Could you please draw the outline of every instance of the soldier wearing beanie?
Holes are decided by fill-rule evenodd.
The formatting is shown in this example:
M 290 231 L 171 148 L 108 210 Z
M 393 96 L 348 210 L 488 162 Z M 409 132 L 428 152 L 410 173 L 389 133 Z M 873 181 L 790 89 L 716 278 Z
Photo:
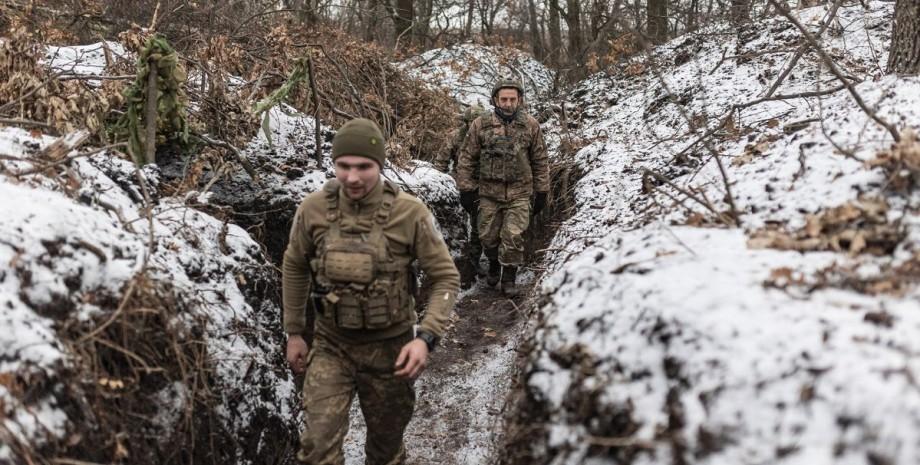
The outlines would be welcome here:
M 282 265 L 284 328 L 288 336 L 286 357 L 294 373 L 305 373 L 303 396 L 306 425 L 297 459 L 313 465 L 345 463 L 342 447 L 348 426 L 348 413 L 355 394 L 358 398 L 367 425 L 366 464 L 403 464 L 406 457 L 402 436 L 415 408 L 413 381 L 425 368 L 428 356 L 444 332 L 459 289 L 459 274 L 429 210 L 422 202 L 380 177 L 385 158 L 383 134 L 375 123 L 366 119 L 354 119 L 343 125 L 333 139 L 332 157 L 337 178 L 304 199 L 295 215 Z M 433 283 L 425 317 L 419 323 L 412 290 L 416 278 L 408 271 L 415 260 Z M 310 333 L 315 334 L 312 344 L 307 343 Z M 307 321 L 315 321 L 312 328 L 307 328 Z

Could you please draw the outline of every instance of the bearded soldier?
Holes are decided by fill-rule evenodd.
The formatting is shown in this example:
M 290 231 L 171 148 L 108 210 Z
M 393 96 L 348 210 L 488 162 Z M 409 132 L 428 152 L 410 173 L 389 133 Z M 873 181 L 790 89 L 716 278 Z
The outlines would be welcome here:
M 511 297 L 517 294 L 515 283 L 518 267 L 522 265 L 524 258 L 523 235 L 528 227 L 531 213 L 538 214 L 546 204 L 549 181 L 547 154 L 541 129 L 537 121 L 520 109 L 524 98 L 523 86 L 516 80 L 504 79 L 495 84 L 491 96 L 495 112 L 480 117 L 472 122 L 459 156 L 457 180 L 461 203 L 469 210 L 478 202 L 479 212 L 478 222 L 479 236 L 489 261 L 488 284 L 493 286 L 501 282 L 502 290 Z
M 425 368 L 428 356 L 443 333 L 458 292 L 459 276 L 430 211 L 422 202 L 380 177 L 385 156 L 383 135 L 375 123 L 365 119 L 354 119 L 345 124 L 334 136 L 332 154 L 336 178 L 304 199 L 295 215 L 283 261 L 284 328 L 288 336 L 287 359 L 296 374 L 306 370 L 303 392 L 306 425 L 297 459 L 310 465 L 344 464 L 343 441 L 347 431 L 349 408 L 356 393 L 367 425 L 366 464 L 403 464 L 406 456 L 402 436 L 414 410 L 415 396 L 412 382 Z M 427 309 L 416 335 L 412 331 L 417 319 L 411 288 L 416 277 L 408 271 L 414 260 L 432 281 Z M 305 340 L 306 323 L 315 318 L 315 338 L 311 348 Z

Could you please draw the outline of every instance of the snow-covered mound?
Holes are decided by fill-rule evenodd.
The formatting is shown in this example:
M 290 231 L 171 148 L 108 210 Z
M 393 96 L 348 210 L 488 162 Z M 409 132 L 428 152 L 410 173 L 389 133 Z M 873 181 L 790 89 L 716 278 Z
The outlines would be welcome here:
M 335 131 L 327 126 L 320 125 L 321 163 L 315 161 L 315 119 L 285 105 L 269 109 L 269 137 L 261 130 L 240 152 L 256 168 L 261 182 L 255 183 L 243 169 L 237 169 L 214 184 L 212 203 L 231 206 L 238 215 L 236 219 L 240 224 L 258 226 L 262 231 L 261 242 L 267 246 L 272 257 L 279 262 L 287 242 L 290 225 L 297 207 L 306 195 L 322 188 L 326 181 L 335 176 L 331 160 L 331 143 Z M 415 160 L 404 169 L 389 165 L 384 171 L 383 175 L 423 201 L 431 209 L 448 244 L 454 252 L 459 250 L 466 239 L 465 215 L 459 205 L 459 194 L 452 178 L 432 168 L 428 163 Z M 181 176 L 185 163 L 179 160 L 168 168 L 172 176 Z
M 152 209 L 147 216 L 142 188 L 136 181 L 133 164 L 106 152 L 73 159 L 67 172 L 59 175 L 42 153 L 55 139 L 13 128 L 0 129 L 0 152 L 4 157 L 0 178 L 0 264 L 0 321 L 4 330 L 0 337 L 0 463 L 21 463 L 33 452 L 63 456 L 74 450 L 93 451 L 100 462 L 119 456 L 146 463 L 165 462 L 171 453 L 200 454 L 207 446 L 194 449 L 179 433 L 182 424 L 211 419 L 211 427 L 234 439 L 214 444 L 213 458 L 247 464 L 256 457 L 279 456 L 278 446 L 290 440 L 296 431 L 293 421 L 299 398 L 281 358 L 280 310 L 273 295 L 274 274 L 258 246 L 243 229 L 186 206 L 180 199 L 158 198 L 157 171 L 145 169 Z M 108 445 L 86 443 L 128 427 L 134 432 Z M 45 174 L 23 174 L 43 165 Z
M 601 463 L 917 463 L 920 459 L 920 391 L 917 386 L 920 321 L 916 268 L 920 231 L 916 210 L 920 196 L 889 191 L 886 173 L 865 164 L 891 145 L 893 137 L 862 112 L 845 89 L 821 96 L 767 101 L 735 111 L 711 141 L 725 167 L 742 228 L 722 225 L 730 210 L 722 174 L 699 136 L 718 125 L 730 108 L 763 97 L 800 42 L 797 30 L 784 18 L 769 18 L 736 36 L 731 29 L 713 28 L 673 40 L 655 51 L 655 66 L 642 57 L 617 73 L 594 75 L 575 88 L 565 105 L 573 132 L 548 136 L 553 145 L 570 136 L 582 145 L 575 162 L 584 175 L 575 188 L 577 208 L 553 241 L 550 273 L 543 282 L 542 320 L 525 374 L 526 403 L 517 420 L 545 425 L 534 434 L 520 436 L 514 450 L 552 464 Z M 884 75 L 894 4 L 873 2 L 841 9 L 822 43 L 848 75 L 858 78 L 857 93 L 897 128 L 920 126 L 920 78 Z M 838 83 L 809 52 L 775 94 L 785 96 L 837 87 Z M 795 13 L 815 33 L 827 9 L 820 6 Z M 791 236 L 808 238 L 789 243 L 803 252 L 770 250 Z M 842 213 L 846 235 L 831 232 L 832 218 Z M 890 232 L 883 241 L 870 234 L 873 223 Z M 687 119 L 698 129 L 691 135 Z M 653 70 L 659 69 L 667 88 Z
M 434 86 L 442 86 L 458 101 L 467 105 L 480 104 L 489 108 L 491 90 L 496 81 L 504 77 L 512 77 L 520 80 L 523 84 L 528 98 L 536 100 L 546 97 L 553 87 L 554 73 L 531 56 L 515 49 L 496 46 L 484 46 L 473 44 L 462 44 L 447 48 L 433 49 L 400 63 L 400 67 L 410 74 Z

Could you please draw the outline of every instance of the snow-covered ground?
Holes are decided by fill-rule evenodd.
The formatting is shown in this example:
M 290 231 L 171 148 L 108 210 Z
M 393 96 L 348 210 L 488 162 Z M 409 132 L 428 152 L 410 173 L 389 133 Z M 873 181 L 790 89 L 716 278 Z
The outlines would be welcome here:
M 26 161 L 3 160 L 4 174 L 0 175 L 0 210 L 4 219 L 0 228 L 0 306 L 4 331 L 0 332 L 0 462 L 14 461 L 13 444 L 26 444 L 34 450 L 85 434 L 102 412 L 92 412 L 85 396 L 117 396 L 145 390 L 148 385 L 164 384 L 149 394 L 160 399 L 155 416 L 136 424 L 162 436 L 164 451 L 180 416 L 200 400 L 188 396 L 193 378 L 173 379 L 168 365 L 163 376 L 157 374 L 162 367 L 146 352 L 130 357 L 135 363 L 153 370 L 139 377 L 116 366 L 100 366 L 96 372 L 86 372 L 88 350 L 103 351 L 112 336 L 102 330 L 121 316 L 139 311 L 135 306 L 156 305 L 149 313 L 164 315 L 164 324 L 186 344 L 199 337 L 208 348 L 204 360 L 210 368 L 218 395 L 214 411 L 222 429 L 255 446 L 253 450 L 228 450 L 226 456 L 244 463 L 278 444 L 258 439 L 262 432 L 250 430 L 257 423 L 276 434 L 290 429 L 280 420 L 290 418 L 298 402 L 289 375 L 277 369 L 280 343 L 279 308 L 258 289 L 270 284 L 274 276 L 259 247 L 243 229 L 186 206 L 181 199 L 158 197 L 158 172 L 154 169 L 144 170 L 153 202 L 149 217 L 133 163 L 104 152 L 88 157 L 74 158 L 66 175 L 21 174 L 46 161 L 38 157 L 55 139 L 14 128 L 0 129 L 0 154 Z M 162 300 L 141 299 L 146 292 Z
M 730 29 L 713 28 L 673 40 L 655 51 L 656 67 L 639 57 L 631 72 L 594 75 L 571 92 L 565 110 L 578 129 L 547 137 L 555 146 L 565 136 L 585 144 L 574 160 L 584 175 L 575 187 L 576 211 L 555 237 L 542 290 L 546 301 L 524 382 L 532 400 L 524 417 L 544 424 L 538 435 L 521 438 L 536 456 L 555 464 L 598 463 L 917 463 L 920 459 L 920 394 L 915 375 L 920 369 L 920 310 L 917 276 L 901 275 L 897 292 L 865 293 L 858 282 L 880 278 L 893 266 L 917 260 L 917 195 L 890 191 L 884 171 L 865 164 L 892 144 L 892 137 L 864 114 L 845 90 L 821 97 L 768 101 L 737 111 L 729 126 L 717 133 L 714 149 L 721 153 L 742 227 L 726 228 L 700 203 L 709 203 L 720 213 L 729 211 L 723 179 L 708 149 L 692 144 L 732 106 L 757 99 L 766 92 L 797 45 L 798 32 L 783 18 L 769 18 L 737 37 Z M 854 87 L 867 103 L 899 128 L 920 126 L 920 78 L 884 75 L 893 3 L 872 1 L 865 10 L 858 5 L 841 8 L 822 44 L 846 72 L 861 81 Z M 879 256 L 849 243 L 798 252 L 763 248 L 764 228 L 821 239 L 827 231 L 820 227 L 828 209 L 852 202 L 857 213 L 846 226 L 856 232 L 869 230 L 868 212 L 883 197 L 881 216 L 898 236 Z M 775 95 L 786 95 L 831 88 L 839 85 L 813 54 L 807 54 Z M 795 13 L 815 32 L 827 9 L 820 6 Z M 700 198 L 698 203 L 664 183 L 642 177 L 647 168 Z M 691 135 L 681 109 L 701 128 Z M 672 99 L 653 69 L 658 68 Z M 831 141 L 850 153 L 836 151 Z

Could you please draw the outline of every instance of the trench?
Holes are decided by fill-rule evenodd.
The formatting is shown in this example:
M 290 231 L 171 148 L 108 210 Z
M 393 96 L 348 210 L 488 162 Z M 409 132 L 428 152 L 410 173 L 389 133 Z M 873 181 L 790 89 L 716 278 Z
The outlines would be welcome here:
M 464 283 L 448 329 L 437 350 L 431 354 L 427 370 L 416 382 L 416 409 L 405 436 L 409 464 L 478 464 L 499 463 L 506 445 L 505 425 L 517 403 L 508 403 L 519 392 L 517 375 L 524 363 L 523 351 L 532 328 L 535 303 L 534 285 L 539 281 L 543 264 L 543 253 L 561 223 L 566 220 L 572 205 L 570 188 L 580 176 L 570 162 L 552 163 L 562 157 L 551 155 L 551 197 L 546 211 L 533 220 L 525 236 L 527 261 L 518 274 L 518 285 L 523 288 L 520 297 L 512 300 L 485 283 L 486 260 L 483 256 L 478 271 L 461 256 L 466 241 L 467 217 L 457 202 L 429 204 L 453 253 Z M 274 170 L 282 175 L 264 179 L 261 185 L 254 184 L 244 174 L 224 178 L 213 184 L 211 202 L 201 208 L 243 228 L 261 245 L 266 256 L 277 268 L 277 279 L 279 283 L 281 261 L 293 216 L 303 194 L 293 195 L 290 189 L 278 188 L 291 176 L 280 169 Z M 363 464 L 365 426 L 356 401 L 352 405 L 351 423 L 345 443 L 346 465 Z M 184 161 L 164 154 L 159 160 L 164 179 L 179 183 L 189 170 Z M 294 464 L 298 444 L 296 436 L 289 436 L 282 458 L 274 463 Z M 305 173 L 318 168 L 302 160 L 285 159 L 282 163 L 286 169 L 292 166 Z M 281 307 L 280 284 L 263 296 Z M 279 160 L 253 153 L 262 169 Z M 205 185 L 213 175 L 206 167 L 198 183 Z M 426 284 L 423 279 L 419 303 L 425 303 Z M 282 348 L 279 344 L 279 366 L 284 366 Z M 267 428 L 279 425 L 252 425 Z

